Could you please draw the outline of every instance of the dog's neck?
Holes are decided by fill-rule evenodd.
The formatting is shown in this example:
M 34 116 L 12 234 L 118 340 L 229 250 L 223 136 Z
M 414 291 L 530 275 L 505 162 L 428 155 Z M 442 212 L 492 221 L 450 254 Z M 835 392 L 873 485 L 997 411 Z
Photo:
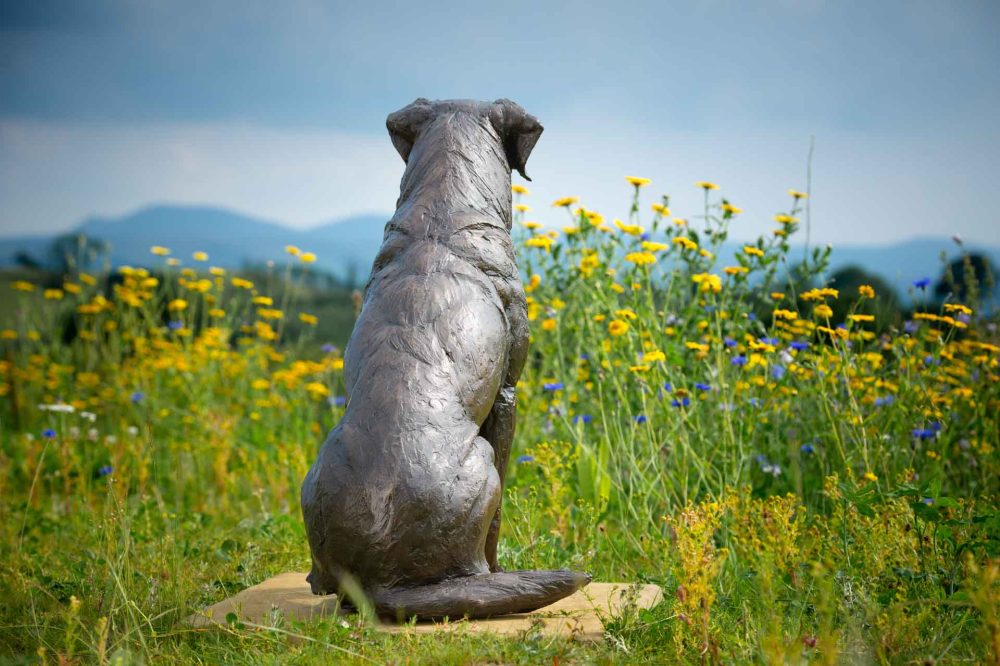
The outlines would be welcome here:
M 501 222 L 509 231 L 511 224 L 511 175 L 500 137 L 486 119 L 457 113 L 438 117 L 425 129 L 411 151 L 402 180 L 397 209 L 407 206 L 424 208 L 435 218 L 444 223 L 456 212 L 475 212 Z

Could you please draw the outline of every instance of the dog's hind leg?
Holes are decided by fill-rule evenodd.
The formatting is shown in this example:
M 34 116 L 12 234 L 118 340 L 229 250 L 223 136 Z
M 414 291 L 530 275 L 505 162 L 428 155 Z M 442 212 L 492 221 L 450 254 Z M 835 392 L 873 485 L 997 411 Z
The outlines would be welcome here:
M 496 400 L 480 431 L 480 435 L 492 445 L 494 453 L 494 462 L 500 479 L 501 497 L 488 530 L 485 548 L 486 559 L 491 572 L 500 571 L 497 559 L 497 548 L 502 511 L 503 491 L 505 487 L 506 471 L 516 424 L 516 388 L 512 386 L 502 386 Z
M 516 427 L 516 387 L 527 358 L 529 338 L 529 326 L 523 290 L 518 280 L 510 288 L 506 311 L 510 327 L 511 345 L 508 357 L 508 365 L 504 381 L 491 410 L 480 430 L 480 434 L 492 445 L 494 452 L 494 462 L 500 479 L 501 489 L 501 499 L 490 525 L 485 546 L 486 559 L 491 572 L 501 571 L 497 559 L 497 547 L 502 515 L 503 494 L 508 463 Z

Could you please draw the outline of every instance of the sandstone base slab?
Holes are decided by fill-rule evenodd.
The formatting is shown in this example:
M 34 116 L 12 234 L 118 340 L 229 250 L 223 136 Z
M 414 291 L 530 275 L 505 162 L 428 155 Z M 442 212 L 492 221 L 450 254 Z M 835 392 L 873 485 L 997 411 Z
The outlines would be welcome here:
M 380 622 L 378 629 L 390 632 L 416 632 L 420 633 L 449 631 L 486 632 L 502 635 L 520 635 L 533 630 L 549 635 L 598 640 L 603 636 L 602 618 L 618 615 L 628 603 L 640 608 L 650 608 L 662 599 L 662 591 L 658 586 L 595 582 L 570 596 L 551 605 L 530 613 L 477 620 L 461 620 L 444 623 L 420 622 L 413 625 L 400 625 Z M 281 617 L 304 621 L 333 615 L 337 608 L 336 595 L 316 596 L 311 593 L 305 573 L 284 573 L 251 587 L 188 618 L 189 623 L 196 626 L 208 626 L 227 623 L 227 616 L 234 613 L 241 621 L 270 627 Z

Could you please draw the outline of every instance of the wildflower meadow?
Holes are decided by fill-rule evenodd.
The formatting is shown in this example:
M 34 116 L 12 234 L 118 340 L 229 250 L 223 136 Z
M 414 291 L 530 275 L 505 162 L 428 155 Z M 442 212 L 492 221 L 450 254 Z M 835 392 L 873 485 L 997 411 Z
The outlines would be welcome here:
M 680 212 L 645 179 L 628 177 L 619 219 L 590 210 L 576 197 L 537 203 L 525 187 L 514 185 L 514 229 L 532 326 L 530 358 L 518 388 L 518 426 L 507 491 L 499 560 L 507 569 L 568 567 L 593 573 L 595 580 L 659 584 L 665 593 L 659 606 L 605 617 L 605 640 L 596 644 L 548 638 L 532 630 L 515 640 L 458 632 L 444 636 L 379 633 L 362 614 L 301 623 L 276 615 L 267 624 L 195 629 L 183 621 L 195 611 L 280 572 L 308 570 L 308 553 L 298 502 L 299 486 L 323 438 L 345 409 L 342 343 L 318 336 L 319 315 L 304 308 L 305 277 L 316 259 L 306 248 L 275 248 L 276 264 L 253 276 L 214 266 L 206 253 L 176 258 L 167 247 L 152 247 L 148 265 L 82 272 L 71 266 L 55 285 L 18 279 L 2 287 L 15 313 L 0 334 L 0 659 L 13 663 L 732 663 L 1000 663 L 1000 316 L 983 289 L 965 288 L 966 301 L 933 299 L 915 275 L 911 308 L 901 315 L 888 313 L 876 286 L 829 283 L 829 248 L 803 250 L 798 240 L 808 196 L 793 190 L 775 204 L 773 232 L 730 251 L 729 234 L 745 214 L 713 182 L 688 183 L 705 194 L 703 208 Z M 546 226 L 534 221 L 533 206 L 549 220 Z M 356 305 L 343 308 L 348 327 Z

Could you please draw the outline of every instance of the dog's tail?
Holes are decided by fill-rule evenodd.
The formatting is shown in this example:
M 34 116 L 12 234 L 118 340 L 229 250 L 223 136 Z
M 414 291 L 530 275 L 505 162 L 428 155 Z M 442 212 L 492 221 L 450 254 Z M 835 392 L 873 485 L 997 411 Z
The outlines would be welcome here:
M 385 589 L 374 594 L 375 609 L 380 616 L 402 621 L 414 616 L 421 619 L 462 618 L 479 618 L 532 611 L 558 601 L 586 585 L 592 580 L 589 574 L 563 570 L 534 570 L 528 571 L 494 572 L 449 579 L 427 585 Z

